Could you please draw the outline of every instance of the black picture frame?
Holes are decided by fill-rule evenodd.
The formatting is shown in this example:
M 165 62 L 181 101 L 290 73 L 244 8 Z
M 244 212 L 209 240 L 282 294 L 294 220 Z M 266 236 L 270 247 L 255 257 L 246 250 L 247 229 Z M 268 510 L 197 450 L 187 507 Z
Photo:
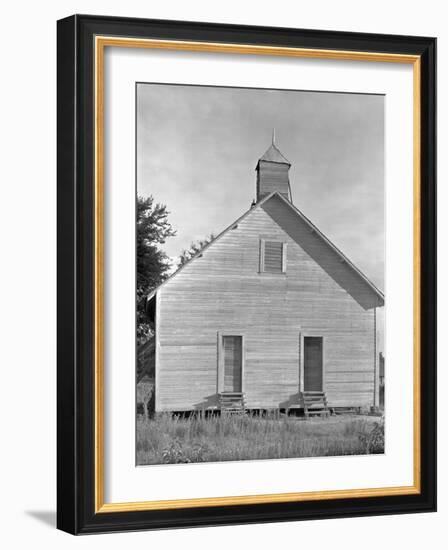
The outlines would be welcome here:
M 278 28 L 78 15 L 57 21 L 57 81 L 58 103 L 57 109 L 58 247 L 58 287 L 57 300 L 58 330 L 57 435 L 58 439 L 57 474 L 57 527 L 72 534 L 299 520 L 436 511 L 436 124 L 436 38 Z M 94 324 L 95 306 L 94 285 L 95 263 L 94 229 L 95 225 L 94 189 L 95 139 L 94 116 L 94 39 L 97 35 L 269 46 L 417 55 L 421 62 L 421 274 L 420 304 L 421 366 L 420 372 L 421 402 L 421 491 L 417 494 L 237 505 L 95 513 L 95 451 Z

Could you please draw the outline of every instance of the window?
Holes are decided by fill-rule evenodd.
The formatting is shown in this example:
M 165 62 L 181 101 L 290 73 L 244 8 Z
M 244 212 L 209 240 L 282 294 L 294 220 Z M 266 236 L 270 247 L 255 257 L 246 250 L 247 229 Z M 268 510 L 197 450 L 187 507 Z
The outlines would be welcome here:
M 286 243 L 280 241 L 268 240 L 262 239 L 260 243 L 260 272 L 273 273 L 282 273 L 286 272 Z

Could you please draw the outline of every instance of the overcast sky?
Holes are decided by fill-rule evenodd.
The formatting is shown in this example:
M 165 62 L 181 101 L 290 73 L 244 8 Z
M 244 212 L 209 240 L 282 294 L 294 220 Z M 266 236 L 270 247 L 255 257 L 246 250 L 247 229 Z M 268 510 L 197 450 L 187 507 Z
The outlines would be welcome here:
M 382 290 L 384 283 L 384 96 L 370 95 L 147 84 L 137 84 L 137 188 L 140 195 L 153 195 L 156 201 L 166 204 L 170 213 L 169 219 L 178 234 L 166 242 L 165 251 L 171 257 L 175 257 L 194 240 L 204 237 L 212 232 L 216 235 L 245 212 L 255 196 L 255 167 L 258 159 L 271 144 L 272 128 L 276 128 L 276 145 L 291 164 L 290 177 L 294 204 Z

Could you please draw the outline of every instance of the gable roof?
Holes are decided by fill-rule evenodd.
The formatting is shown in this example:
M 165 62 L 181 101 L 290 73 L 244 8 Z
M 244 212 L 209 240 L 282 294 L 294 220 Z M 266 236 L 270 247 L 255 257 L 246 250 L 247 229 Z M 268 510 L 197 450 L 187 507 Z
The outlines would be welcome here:
M 291 166 L 291 164 L 283 155 L 275 145 L 273 142 L 266 152 L 261 157 L 258 162 L 263 161 L 277 163 L 286 164 Z
M 161 288 L 180 273 L 186 266 L 202 256 L 205 251 L 212 246 L 232 229 L 256 210 L 260 208 L 275 197 L 279 199 L 303 222 L 308 226 L 311 232 L 320 238 L 322 242 L 338 256 L 341 262 L 345 263 L 351 270 L 373 293 L 379 299 L 380 305 L 384 305 L 384 294 L 336 247 L 308 218 L 286 198 L 276 191 L 268 195 L 257 203 L 234 222 L 225 229 L 204 247 L 174 272 L 148 295 L 147 300 L 147 308 L 155 297 L 159 289 Z

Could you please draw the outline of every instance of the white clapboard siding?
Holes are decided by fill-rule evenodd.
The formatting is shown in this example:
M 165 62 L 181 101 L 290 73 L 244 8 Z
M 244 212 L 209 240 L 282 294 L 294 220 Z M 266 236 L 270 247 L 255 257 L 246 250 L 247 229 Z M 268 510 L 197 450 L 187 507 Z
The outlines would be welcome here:
M 258 166 L 257 181 L 257 195 L 259 200 L 275 191 L 281 193 L 285 198 L 289 199 L 289 178 L 288 173 L 289 169 L 289 165 L 285 164 L 266 162 L 261 161 Z
M 322 336 L 324 344 L 324 389 L 327 393 L 329 406 L 353 406 L 372 405 L 374 401 L 374 306 L 378 305 L 378 299 L 365 282 L 326 245 L 278 198 L 273 197 L 242 220 L 235 229 L 230 230 L 158 290 L 156 386 L 156 410 L 187 410 L 217 406 L 218 368 L 218 332 L 244 336 L 244 369 L 243 382 L 247 408 L 285 407 L 298 402 L 301 371 L 301 339 L 302 335 Z M 287 256 L 286 273 L 260 272 L 260 239 L 286 243 Z

